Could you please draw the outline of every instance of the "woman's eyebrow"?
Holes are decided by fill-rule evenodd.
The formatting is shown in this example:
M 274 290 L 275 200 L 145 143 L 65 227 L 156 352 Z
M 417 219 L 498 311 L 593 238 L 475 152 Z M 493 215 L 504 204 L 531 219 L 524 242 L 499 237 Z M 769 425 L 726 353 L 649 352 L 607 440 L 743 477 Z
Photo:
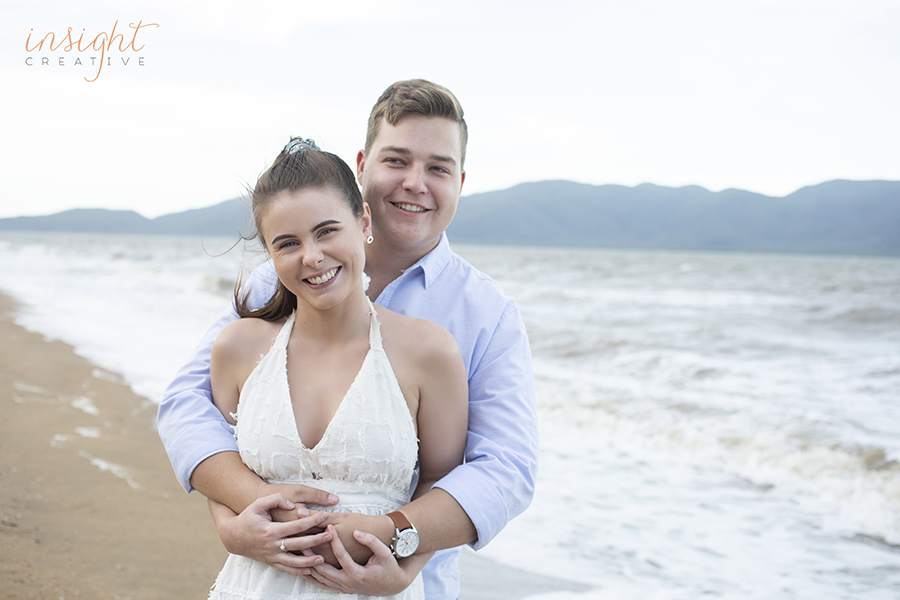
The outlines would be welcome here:
M 325 226 L 336 224 L 340 224 L 339 220 L 332 219 L 328 219 L 312 227 L 310 231 L 313 232 Z

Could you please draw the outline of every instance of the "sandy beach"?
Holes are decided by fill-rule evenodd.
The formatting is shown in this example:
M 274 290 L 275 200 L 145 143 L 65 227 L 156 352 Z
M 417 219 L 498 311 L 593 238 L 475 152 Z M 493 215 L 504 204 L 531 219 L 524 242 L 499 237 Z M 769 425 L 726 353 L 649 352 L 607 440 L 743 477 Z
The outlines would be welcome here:
M 91 365 L 64 343 L 48 341 L 13 324 L 8 313 L 14 307 L 8 298 L 0 296 L 0 398 L 5 416 L 0 425 L 0 585 L 1 599 L 88 598 L 156 599 L 163 598 L 204 598 L 226 556 L 208 514 L 205 501 L 199 494 L 186 495 L 176 481 L 155 428 L 156 405 L 135 395 L 117 376 Z
M 94 366 L 61 341 L 50 341 L 15 324 L 10 316 L 16 305 L 7 297 L 0 294 L 0 399 L 5 417 L 0 426 L 0 600 L 63 598 L 115 599 L 205 598 L 227 555 L 219 541 L 202 496 L 185 494 L 176 480 L 155 429 L 156 404 L 133 393 L 116 374 Z M 585 587 L 505 567 L 466 551 L 462 558 L 464 600 L 513 599 L 554 590 L 581 590 Z

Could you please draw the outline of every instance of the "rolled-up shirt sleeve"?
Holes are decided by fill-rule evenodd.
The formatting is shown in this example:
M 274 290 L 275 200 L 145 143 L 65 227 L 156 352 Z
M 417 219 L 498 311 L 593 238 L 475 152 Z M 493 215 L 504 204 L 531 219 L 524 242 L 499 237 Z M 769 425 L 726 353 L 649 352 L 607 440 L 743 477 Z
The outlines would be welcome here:
M 477 528 L 478 538 L 471 546 L 477 550 L 492 540 L 510 520 L 525 510 L 533 497 L 538 456 L 538 433 L 534 385 L 530 349 L 523 321 L 514 303 L 510 300 L 477 363 L 470 368 L 469 387 L 469 420 L 465 462 L 434 485 L 453 495 Z

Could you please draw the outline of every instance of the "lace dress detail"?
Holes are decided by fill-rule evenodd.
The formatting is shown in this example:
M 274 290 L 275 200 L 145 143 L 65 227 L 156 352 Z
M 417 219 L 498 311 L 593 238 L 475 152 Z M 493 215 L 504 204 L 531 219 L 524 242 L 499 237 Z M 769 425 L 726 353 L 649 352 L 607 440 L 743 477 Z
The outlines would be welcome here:
M 379 321 L 370 301 L 370 347 L 360 370 L 318 444 L 308 449 L 301 441 L 296 424 L 287 379 L 287 347 L 295 318 L 293 313 L 287 320 L 269 351 L 261 360 L 244 385 L 237 409 L 235 434 L 243 463 L 269 483 L 301 483 L 337 494 L 341 500 L 335 507 L 313 507 L 323 510 L 381 515 L 408 504 L 418 451 L 415 428 L 409 409 L 382 345 Z M 230 554 L 209 597 L 221 600 L 363 599 L 369 596 L 339 594 L 317 588 L 303 579 L 242 556 Z M 425 598 L 420 574 L 409 588 L 392 599 L 419 600 Z

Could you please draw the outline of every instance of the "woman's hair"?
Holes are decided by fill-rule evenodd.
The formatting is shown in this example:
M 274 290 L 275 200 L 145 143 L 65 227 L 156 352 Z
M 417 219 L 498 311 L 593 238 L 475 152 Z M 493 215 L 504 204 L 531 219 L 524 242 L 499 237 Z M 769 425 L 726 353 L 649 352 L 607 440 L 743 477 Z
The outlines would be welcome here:
M 313 188 L 323 188 L 336 192 L 347 204 L 356 218 L 361 218 L 364 213 L 363 200 L 353 172 L 341 158 L 331 153 L 320 150 L 312 140 L 293 137 L 275 159 L 273 163 L 259 178 L 251 193 L 252 213 L 258 240 L 263 247 L 267 247 L 261 228 L 262 220 L 273 200 L 283 192 L 293 192 Z M 237 312 L 240 317 L 254 317 L 274 321 L 288 317 L 297 307 L 297 297 L 279 281 L 276 291 L 270 300 L 261 308 L 252 310 L 247 306 L 249 291 L 241 293 L 241 279 L 235 285 L 234 299 Z

